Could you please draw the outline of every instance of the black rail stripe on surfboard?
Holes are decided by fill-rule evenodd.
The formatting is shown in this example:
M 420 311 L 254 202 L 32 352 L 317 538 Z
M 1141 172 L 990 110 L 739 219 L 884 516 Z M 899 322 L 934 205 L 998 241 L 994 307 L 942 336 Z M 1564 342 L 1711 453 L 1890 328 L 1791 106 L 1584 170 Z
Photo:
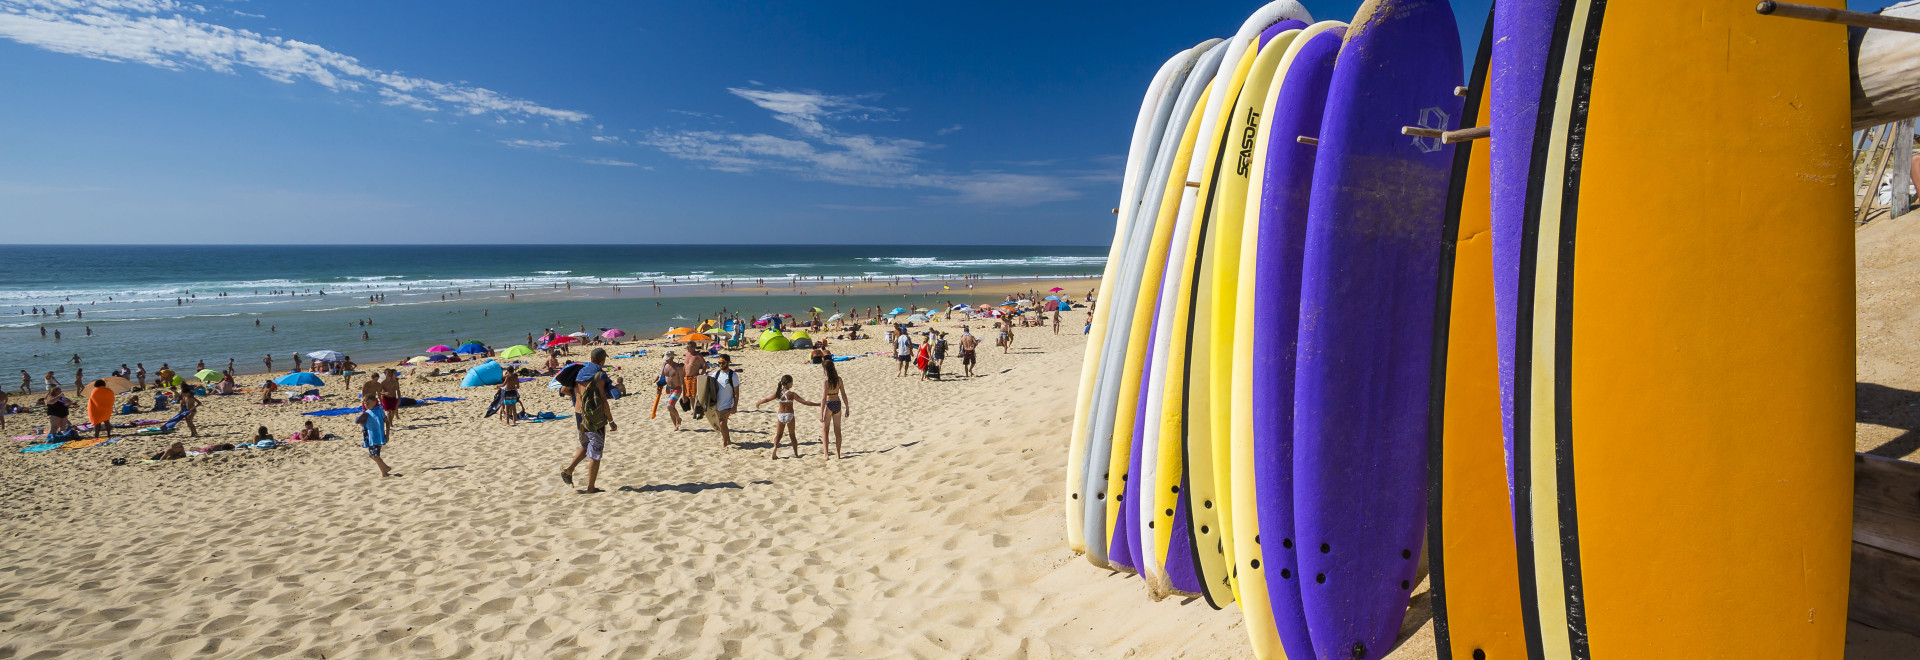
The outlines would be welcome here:
M 1217 184 L 1226 153 L 1225 140 L 1232 123 L 1230 119 L 1220 127 L 1220 147 L 1217 152 L 1207 196 L 1199 208 L 1198 227 L 1194 233 L 1194 255 L 1189 268 L 1191 273 L 1188 309 L 1189 316 L 1184 335 L 1185 350 L 1180 372 L 1182 384 L 1181 419 L 1180 425 L 1183 458 L 1191 458 L 1189 426 L 1191 417 L 1191 399 L 1192 381 L 1190 374 L 1193 363 L 1192 353 L 1194 329 L 1200 284 L 1199 278 L 1205 258 L 1208 221 L 1219 189 Z M 1217 610 L 1224 608 L 1224 604 L 1214 601 L 1212 589 L 1201 558 L 1202 546 L 1199 535 L 1195 531 L 1197 497 L 1187 497 L 1190 513 L 1187 528 L 1195 571 L 1202 585 L 1202 595 L 1209 606 Z M 1191 460 L 1184 460 L 1182 468 L 1190 476 L 1192 469 Z M 1228 107 L 1237 103 L 1239 93 L 1235 92 L 1233 100 L 1223 100 Z M 1229 579 L 1224 573 L 1218 577 L 1224 582 Z
M 1544 188 L 1544 163 L 1550 150 L 1559 79 L 1543 72 L 1560 72 L 1567 38 L 1577 0 L 1560 1 L 1543 71 L 1529 160 L 1528 178 L 1524 201 L 1513 327 L 1513 358 L 1511 444 L 1513 455 L 1512 503 L 1523 628 L 1529 658 L 1540 659 L 1546 657 L 1539 613 L 1541 606 L 1533 540 L 1535 533 L 1532 516 L 1531 422 L 1532 338 L 1540 209 Z
M 1453 280 L 1461 211 L 1465 195 L 1467 174 L 1471 164 L 1474 141 L 1456 144 L 1438 268 L 1432 367 L 1429 404 L 1428 521 L 1427 539 L 1430 594 L 1438 660 L 1452 660 L 1446 603 L 1442 498 L 1444 457 L 1444 420 Z M 1477 121 L 1486 92 L 1485 88 L 1491 52 L 1494 10 L 1490 7 L 1476 56 L 1461 114 L 1461 122 Z
M 1586 660 L 1592 657 L 1587 633 L 1586 604 L 1581 567 L 1575 482 L 1572 389 L 1574 281 L 1579 192 L 1595 64 L 1607 0 L 1591 0 L 1569 110 L 1561 211 L 1555 350 L 1556 463 L 1562 564 L 1564 575 L 1570 651 L 1575 660 Z

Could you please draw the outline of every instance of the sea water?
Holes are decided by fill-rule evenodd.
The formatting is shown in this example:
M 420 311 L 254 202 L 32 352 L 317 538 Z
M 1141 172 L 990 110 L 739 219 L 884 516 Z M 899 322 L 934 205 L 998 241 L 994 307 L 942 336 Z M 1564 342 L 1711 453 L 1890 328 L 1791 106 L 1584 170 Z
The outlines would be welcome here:
M 104 376 L 122 364 L 144 363 L 150 375 L 164 363 L 189 374 L 200 360 L 219 371 L 231 357 L 242 374 L 265 371 L 262 357 L 271 353 L 276 373 L 290 369 L 293 354 L 335 349 L 361 362 L 396 360 L 423 354 L 429 346 L 477 341 L 502 349 L 549 328 L 565 333 L 620 328 L 635 338 L 651 337 L 724 310 L 747 318 L 784 312 L 804 318 L 812 307 L 834 312 L 988 302 L 984 296 L 966 296 L 967 284 L 1097 276 L 1104 266 L 1106 247 L 830 246 L 0 246 L 0 383 L 13 392 L 22 368 L 32 374 L 36 390 L 45 371 L 70 384 L 78 354 L 88 380 Z M 891 285 L 856 295 L 835 295 L 833 287 L 867 280 Z M 49 311 L 65 306 L 64 315 L 32 314 L 35 307 Z

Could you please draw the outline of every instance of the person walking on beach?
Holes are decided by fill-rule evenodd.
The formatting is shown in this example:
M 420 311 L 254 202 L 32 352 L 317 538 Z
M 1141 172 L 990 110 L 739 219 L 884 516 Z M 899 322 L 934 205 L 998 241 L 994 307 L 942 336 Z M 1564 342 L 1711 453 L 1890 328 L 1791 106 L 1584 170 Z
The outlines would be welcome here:
M 137 381 L 138 389 L 144 390 L 146 387 L 146 378 L 147 374 L 143 363 L 136 363 L 135 375 L 137 376 Z
M 188 428 L 190 437 L 197 437 L 197 429 L 195 425 L 195 420 L 200 402 L 191 388 L 183 388 L 178 397 L 177 402 L 181 411 L 179 419 Z
M 896 345 L 895 353 L 898 365 L 897 377 L 906 376 L 911 362 L 914 349 L 910 334 L 905 331 L 904 327 L 896 326 L 894 341 Z
M 1060 311 L 1056 308 L 1053 313 L 1052 318 L 1052 325 L 1053 333 L 1057 335 L 1060 334 L 1061 322 L 1062 320 Z
M 958 351 L 959 349 L 964 372 L 967 377 L 972 377 L 976 358 L 977 338 L 971 334 L 969 326 L 962 326 L 962 335 L 958 342 Z
M 381 384 L 384 391 L 382 395 L 381 403 L 386 412 L 386 420 L 389 425 L 397 424 L 397 413 L 401 397 L 399 382 L 399 375 L 396 369 L 388 368 L 383 371 Z M 390 427 L 387 435 L 392 436 Z
M 377 468 L 381 477 L 397 476 L 384 461 L 382 455 L 384 446 L 389 438 L 387 431 L 390 419 L 387 415 L 382 402 L 382 390 L 377 380 L 370 379 L 362 391 L 359 421 L 363 429 L 363 447 Z
M 590 353 L 589 362 L 595 367 L 588 379 L 575 381 L 571 391 L 574 399 L 574 409 L 580 446 L 572 460 L 560 475 L 563 482 L 573 486 L 573 472 L 582 460 L 589 460 L 586 488 L 577 492 L 581 494 L 589 494 L 603 492 L 595 486 L 604 449 L 606 433 L 619 430 L 610 410 L 604 366 L 606 355 L 605 350 L 596 348 Z
M 705 411 L 698 400 L 702 392 L 698 380 L 705 377 L 706 361 L 695 342 L 689 342 L 686 346 L 686 356 L 682 369 L 684 380 L 683 409 L 694 410 L 696 419 L 704 419 Z
M 770 401 L 778 401 L 776 417 L 776 435 L 773 441 L 772 459 L 777 460 L 780 441 L 783 434 L 789 440 L 794 458 L 801 458 L 798 446 L 794 406 L 795 402 L 810 406 L 816 406 L 820 404 L 808 401 L 793 391 L 793 380 L 791 375 L 783 375 L 777 385 L 774 393 L 756 403 L 755 408 Z
M 29 372 L 23 369 L 21 371 L 22 379 L 20 388 L 22 393 L 31 393 L 31 377 Z
M 718 366 L 713 377 L 717 388 L 715 408 L 711 420 L 716 430 L 720 433 L 723 448 L 730 446 L 729 418 L 734 411 L 739 398 L 741 379 L 739 373 L 731 368 L 730 356 L 722 353 L 718 358 Z
M 679 362 L 677 354 L 667 352 L 656 383 L 657 387 L 665 397 L 670 418 L 674 431 L 679 432 L 682 426 L 679 404 L 685 396 L 685 379 L 682 366 Z
M 841 379 L 833 362 L 829 361 L 822 364 L 825 378 L 823 386 L 821 418 L 822 422 L 822 448 L 825 460 L 841 456 L 841 423 L 844 418 L 850 416 L 850 401 L 844 383 Z M 827 448 L 830 436 L 833 443 L 831 449 Z
M 519 376 L 510 366 L 503 375 L 502 381 L 499 386 L 500 394 L 500 406 L 498 413 L 503 424 L 510 427 L 515 425 L 517 418 L 520 392 L 518 388 Z
M 106 386 L 105 380 L 95 380 L 91 389 L 87 393 L 87 413 L 88 420 L 93 426 L 94 438 L 102 437 L 111 438 L 111 421 L 115 400 L 114 392 Z

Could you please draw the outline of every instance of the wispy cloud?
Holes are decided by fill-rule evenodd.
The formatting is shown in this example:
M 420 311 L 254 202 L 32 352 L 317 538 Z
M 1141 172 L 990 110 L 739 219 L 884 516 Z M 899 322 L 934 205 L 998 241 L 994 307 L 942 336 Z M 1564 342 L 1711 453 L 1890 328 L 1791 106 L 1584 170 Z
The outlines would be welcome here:
M 832 204 L 815 204 L 817 208 L 828 210 L 852 212 L 880 212 L 903 211 L 909 207 L 897 206 L 874 206 L 854 205 Z
M 623 141 L 620 138 L 615 136 L 599 135 L 594 135 L 591 139 L 597 142 L 606 143 L 619 143 Z
M 500 140 L 501 143 L 510 146 L 522 148 L 539 149 L 556 149 L 567 144 L 564 142 L 545 140 L 515 139 L 510 140 Z
M 626 167 L 638 167 L 637 163 L 630 162 L 609 158 L 595 158 L 593 159 L 582 159 L 586 163 L 600 165 Z
M 204 6 L 169 0 L 0 0 L 0 37 L 51 51 L 109 61 L 130 62 L 174 70 L 194 68 L 229 73 L 244 69 L 283 83 L 310 82 L 337 92 L 371 93 L 387 105 L 519 121 L 530 119 L 564 123 L 580 122 L 590 117 L 584 112 L 553 108 L 471 85 L 440 82 L 368 67 L 352 57 L 310 43 L 228 27 L 190 16 L 205 17 L 209 12 Z
M 948 192 L 929 199 L 982 204 L 1021 206 L 1070 199 L 1080 196 L 1067 179 L 1046 175 L 996 172 L 944 173 L 929 167 L 923 154 L 939 147 L 924 141 L 842 131 L 835 123 L 892 121 L 893 111 L 867 104 L 875 95 L 850 96 L 817 92 L 728 87 L 727 92 L 771 113 L 773 119 L 791 128 L 789 136 L 707 130 L 653 130 L 640 141 L 676 158 L 692 161 L 714 170 L 737 173 L 780 172 L 806 179 L 866 187 L 935 189 Z
M 944 136 L 958 132 L 962 130 L 963 126 L 959 124 L 955 124 L 946 128 L 938 129 L 936 132 L 937 135 Z

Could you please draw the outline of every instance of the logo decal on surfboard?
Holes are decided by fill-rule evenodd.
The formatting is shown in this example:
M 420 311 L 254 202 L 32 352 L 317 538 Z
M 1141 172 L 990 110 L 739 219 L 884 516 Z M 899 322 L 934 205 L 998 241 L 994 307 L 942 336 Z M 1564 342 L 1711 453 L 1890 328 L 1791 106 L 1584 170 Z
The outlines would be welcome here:
M 1446 131 L 1450 125 L 1450 115 L 1439 107 L 1429 107 L 1421 110 L 1416 126 L 1437 131 Z M 1443 146 L 1442 139 L 1435 137 L 1413 136 L 1412 141 L 1413 145 L 1423 153 L 1430 153 L 1440 150 Z
M 1236 173 L 1241 176 L 1248 175 L 1253 154 L 1259 120 L 1259 111 L 1249 108 L 1247 126 L 1244 131 L 1238 158 Z

